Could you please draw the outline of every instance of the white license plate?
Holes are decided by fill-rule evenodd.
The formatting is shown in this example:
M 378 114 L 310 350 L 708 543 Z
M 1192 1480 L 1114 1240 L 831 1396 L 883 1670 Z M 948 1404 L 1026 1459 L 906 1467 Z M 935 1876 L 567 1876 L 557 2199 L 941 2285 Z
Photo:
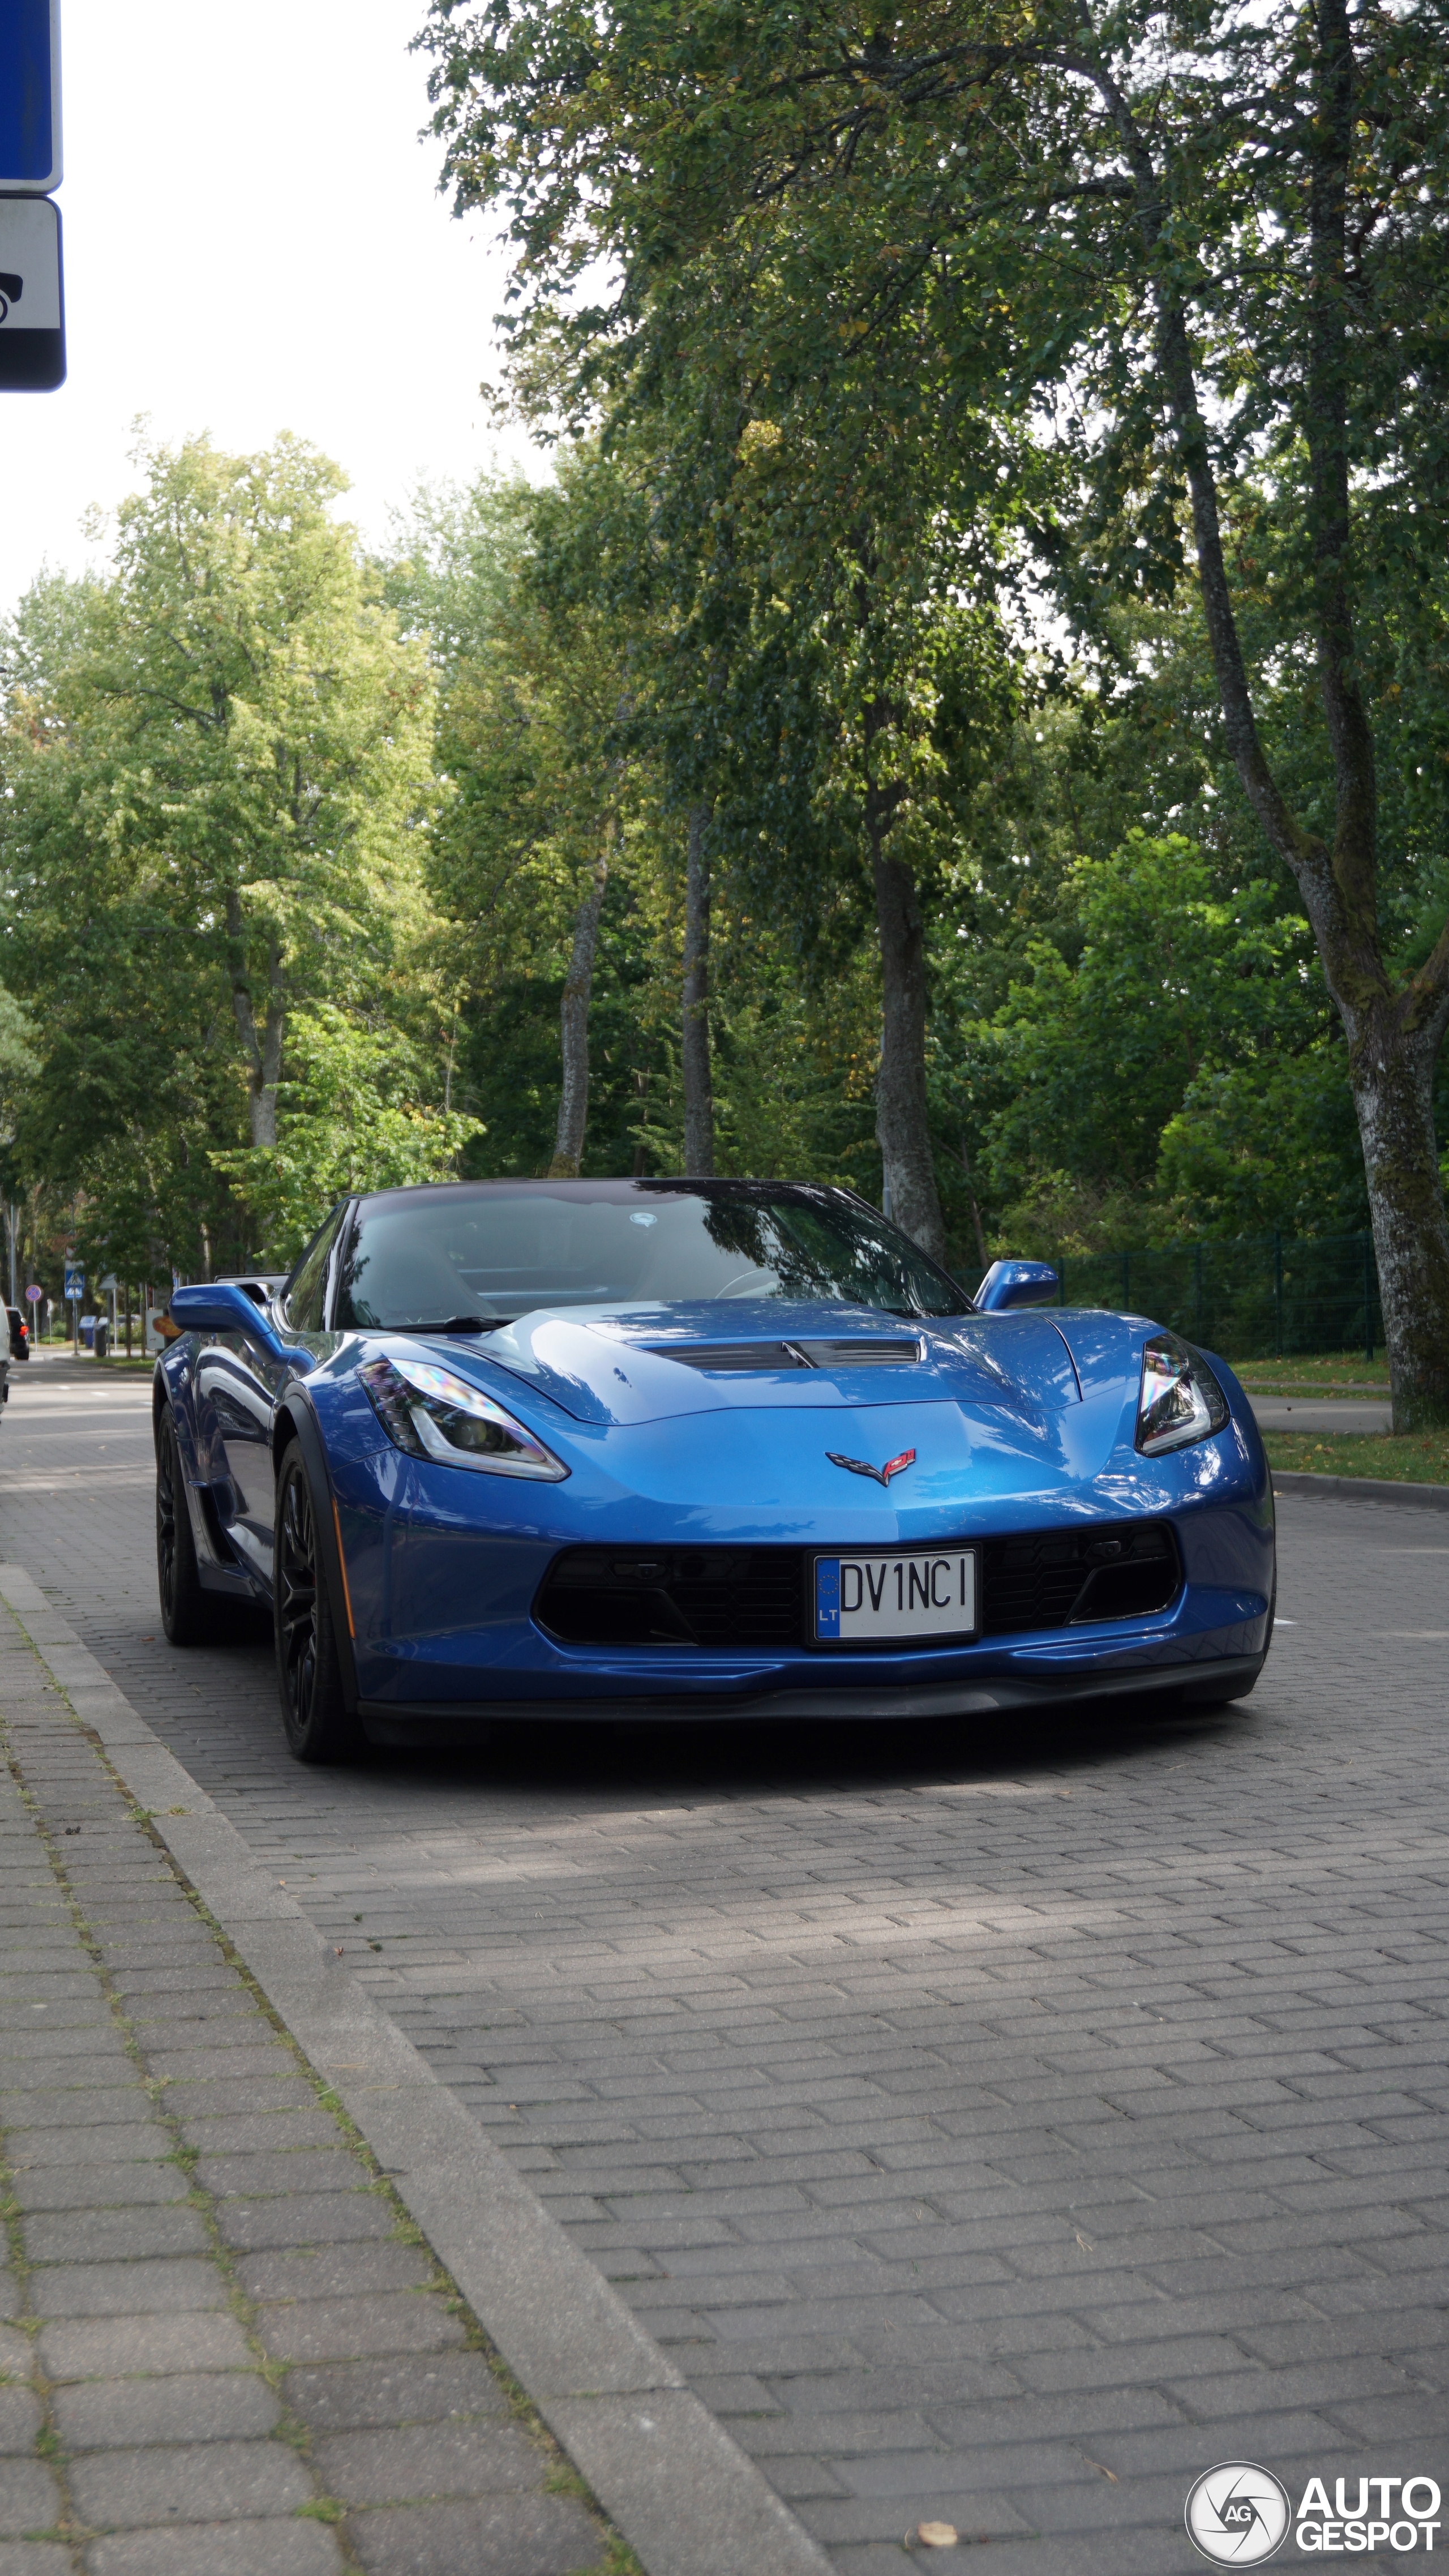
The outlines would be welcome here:
M 974 1549 L 949 1547 L 936 1550 L 875 1551 L 815 1557 L 815 1635 L 818 1642 L 839 1643 L 886 1638 L 912 1640 L 972 1634 L 976 1631 L 977 1563 Z

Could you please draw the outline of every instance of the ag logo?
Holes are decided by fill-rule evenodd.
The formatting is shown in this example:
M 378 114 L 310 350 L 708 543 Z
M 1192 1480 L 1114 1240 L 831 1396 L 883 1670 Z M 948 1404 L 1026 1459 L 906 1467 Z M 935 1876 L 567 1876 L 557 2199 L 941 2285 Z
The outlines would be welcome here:
M 1253 2464 L 1229 2463 L 1213 2467 L 1196 2480 L 1187 2499 L 1185 2518 L 1188 2535 L 1201 2554 L 1215 2564 L 1236 2567 L 1257 2567 L 1273 2556 L 1286 2536 L 1293 2514 L 1287 2491 L 1273 2474 Z

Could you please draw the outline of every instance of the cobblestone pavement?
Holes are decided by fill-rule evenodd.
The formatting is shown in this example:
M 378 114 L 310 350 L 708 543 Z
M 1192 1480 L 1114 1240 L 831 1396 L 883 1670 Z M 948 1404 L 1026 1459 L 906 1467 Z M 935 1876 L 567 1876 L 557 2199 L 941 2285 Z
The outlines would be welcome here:
M 1449 1519 L 1384 1505 L 1283 1503 L 1280 1629 L 1266 1680 L 1241 1710 L 1186 1724 L 1145 1717 L 950 1730 L 515 1736 L 469 1762 L 375 1754 L 350 1774 L 306 1774 L 282 1751 L 264 1639 L 174 1656 L 155 1629 L 145 1391 L 40 1377 L 14 1397 L 0 1444 L 0 1553 L 29 1565 L 116 1680 L 595 2257 L 849 2576 L 902 2569 L 902 2534 L 930 2516 L 997 2544 L 1013 2576 L 1157 2576 L 1198 2564 L 1181 2525 L 1188 2482 L 1216 2460 L 1262 2461 L 1297 2494 L 1310 2474 L 1449 2477 L 1445 2310 Z
M 557 2451 L 496 2377 L 462 2305 L 220 1946 L 7 1617 L 0 1641 L 0 2184 L 6 2206 L 9 2263 L 0 2281 L 0 2576 L 342 2576 L 551 2576 L 603 2566 L 609 2538 Z

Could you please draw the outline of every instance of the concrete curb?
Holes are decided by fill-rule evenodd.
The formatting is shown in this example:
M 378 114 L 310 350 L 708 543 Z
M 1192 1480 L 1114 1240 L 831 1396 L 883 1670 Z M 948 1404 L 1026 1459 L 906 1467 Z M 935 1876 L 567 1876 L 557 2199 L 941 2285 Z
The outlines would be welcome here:
M 0 1593 L 80 1719 L 99 1738 L 121 1778 L 317 2073 L 335 2092 L 409 2211 L 550 2428 L 651 2576 L 830 2576 L 830 2561 L 609 2285 L 391 2020 L 321 1940 L 297 1903 L 258 1866 L 240 1835 L 147 1726 L 23 1567 L 0 1564 Z
M 1273 1471 L 1272 1482 L 1275 1495 L 1344 1499 L 1395 1504 L 1423 1510 L 1449 1511 L 1449 1487 L 1303 1471 Z

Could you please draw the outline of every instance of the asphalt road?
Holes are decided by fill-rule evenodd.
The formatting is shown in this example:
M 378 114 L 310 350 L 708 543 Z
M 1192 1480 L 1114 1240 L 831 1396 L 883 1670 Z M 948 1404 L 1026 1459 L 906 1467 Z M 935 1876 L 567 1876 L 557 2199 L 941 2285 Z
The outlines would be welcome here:
M 1249 1399 L 1260 1429 L 1325 1434 L 1388 1432 L 1392 1426 L 1392 1404 L 1352 1398 L 1274 1397 L 1252 1394 Z
M 1382 1505 L 1284 1501 L 1279 1631 L 1266 1679 L 1241 1710 L 1189 1723 L 1137 1715 L 966 1729 L 516 1735 L 470 1761 L 374 1754 L 348 1773 L 306 1773 L 282 1749 L 265 1634 L 177 1655 L 159 1637 L 151 1560 L 148 1389 L 38 1362 L 20 1371 L 0 1440 L 0 1554 L 30 1567 L 145 1716 L 510 2153 L 850 2576 L 902 2569 L 902 2534 L 926 2517 L 1003 2545 L 1011 2576 L 1154 2576 L 1199 2565 L 1181 2521 L 1189 2483 L 1215 2461 L 1261 2462 L 1299 2498 L 1309 2478 L 1449 2477 L 1446 2263 L 1449 1518 Z M 1417 2565 L 1398 2529 L 1374 2563 Z

